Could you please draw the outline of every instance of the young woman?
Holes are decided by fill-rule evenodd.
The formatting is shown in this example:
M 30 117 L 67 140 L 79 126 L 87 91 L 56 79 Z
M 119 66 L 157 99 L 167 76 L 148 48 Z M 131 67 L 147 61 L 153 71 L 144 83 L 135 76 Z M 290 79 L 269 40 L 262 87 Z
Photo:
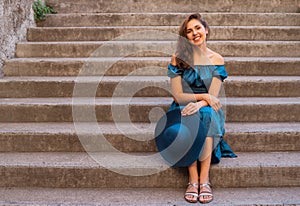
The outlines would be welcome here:
M 227 145 L 222 138 L 224 134 L 224 126 L 225 118 L 222 110 L 222 106 L 218 97 L 222 84 L 223 80 L 228 76 L 224 66 L 224 60 L 222 56 L 216 52 L 208 48 L 206 44 L 206 40 L 209 34 L 209 28 L 207 24 L 202 18 L 200 14 L 191 14 L 182 24 L 179 31 L 180 36 L 177 45 L 177 51 L 172 57 L 171 62 L 168 67 L 168 76 L 170 77 L 171 89 L 174 100 L 169 110 L 180 109 L 182 116 L 188 116 L 200 112 L 201 120 L 207 128 L 206 138 L 203 145 L 199 145 L 201 152 L 198 159 L 188 167 L 189 175 L 189 183 L 185 195 L 185 199 L 189 202 L 195 203 L 199 200 L 202 203 L 208 203 L 213 200 L 213 196 L 209 178 L 209 173 L 213 151 L 218 145 L 223 144 Z M 233 157 L 235 156 L 229 147 L 229 156 Z M 198 172 L 197 165 L 200 161 L 200 175 Z

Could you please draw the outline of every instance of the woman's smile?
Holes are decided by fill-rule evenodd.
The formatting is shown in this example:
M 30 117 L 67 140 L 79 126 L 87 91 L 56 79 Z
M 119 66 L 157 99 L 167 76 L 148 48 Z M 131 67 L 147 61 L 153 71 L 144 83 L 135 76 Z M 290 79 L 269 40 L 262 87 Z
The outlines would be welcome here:
M 187 37 L 190 41 L 192 43 L 198 46 L 202 44 L 206 39 L 206 30 L 204 26 L 196 19 L 192 19 L 187 25 L 187 31 L 186 29 Z
M 200 37 L 202 36 L 198 35 L 192 39 L 194 40 L 192 41 L 198 41 L 202 38 Z

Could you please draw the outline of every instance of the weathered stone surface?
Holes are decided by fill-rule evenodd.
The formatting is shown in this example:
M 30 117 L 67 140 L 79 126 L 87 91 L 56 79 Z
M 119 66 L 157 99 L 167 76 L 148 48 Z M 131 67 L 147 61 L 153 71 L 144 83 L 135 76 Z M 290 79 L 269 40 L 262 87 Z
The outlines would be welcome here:
M 238 76 L 228 77 L 224 84 L 225 90 L 225 95 L 228 97 L 300 97 L 300 92 L 297 91 L 298 83 L 300 87 L 300 77 L 286 77 L 270 76 L 266 77 L 256 76 L 250 77 L 242 76 L 244 77 Z
M 143 123 L 116 123 L 103 122 L 98 124 L 100 130 L 94 130 L 90 123 L 85 123 L 77 124 L 62 122 L 49 122 L 45 123 L 0 123 L 0 139 L 1 143 L 0 148 L 0 152 L 81 152 L 85 151 L 79 139 L 84 139 L 92 144 L 99 136 L 96 134 L 102 134 L 108 140 L 110 144 L 118 150 L 124 152 L 157 152 L 156 146 L 154 140 L 154 134 L 155 124 Z M 259 152 L 296 151 L 300 151 L 300 141 L 298 141 L 300 132 L 300 123 L 289 123 L 285 122 L 275 123 L 243 123 L 229 122 L 225 124 L 226 130 L 225 139 L 235 152 Z M 89 132 L 84 135 L 75 131 L 79 127 L 85 127 Z M 98 148 L 98 151 L 105 152 L 103 148 Z
M 0 79 L 3 74 L 2 68 L 5 61 L 15 56 L 15 44 L 20 41 L 24 41 L 26 38 L 26 34 L 27 28 L 35 25 L 33 18 L 32 0 L 16 0 L 12 1 L 8 0 L 1 0 L 0 3 Z
M 78 14 L 74 13 L 63 14 L 59 13 L 54 15 L 47 15 L 46 21 L 39 23 L 39 26 L 44 27 L 86 27 L 109 26 L 173 26 L 178 27 L 185 18 L 187 17 L 188 13 L 91 13 L 82 13 Z M 202 13 L 203 18 L 208 22 L 209 26 L 300 26 L 298 13 L 218 13 Z
M 158 154 L 145 161 L 144 157 L 157 152 L 153 137 L 155 123 L 168 108 L 172 100 L 167 92 L 150 86 L 164 87 L 169 85 L 166 69 L 176 45 L 174 36 L 165 35 L 168 31 L 176 32 L 181 21 L 192 11 L 201 12 L 212 28 L 208 46 L 224 56 L 229 77 L 225 83 L 226 98 L 220 98 L 226 115 L 226 133 L 224 137 L 239 157 L 235 159 L 223 159 L 219 165 L 212 166 L 210 179 L 214 187 L 226 187 L 225 191 L 216 189 L 215 202 L 221 205 L 300 204 L 298 196 L 300 184 L 299 140 L 300 104 L 299 81 L 300 71 L 299 0 L 240 0 L 228 1 L 186 0 L 154 1 L 138 0 L 103 1 L 85 0 L 48 1 L 61 13 L 47 16 L 47 21 L 40 24 L 41 28 L 30 27 L 27 34 L 29 42 L 20 42 L 17 46 L 16 58 L 5 62 L 5 77 L 0 82 L 0 100 L 0 187 L 26 187 L 17 191 L 19 199 L 2 199 L 1 194 L 13 195 L 16 190 L 0 189 L 0 204 L 39 204 L 32 196 L 32 190 L 43 204 L 64 204 L 66 199 L 69 205 L 81 204 L 82 194 L 76 195 L 72 187 L 96 197 L 83 200 L 88 204 L 113 205 L 115 199 L 123 204 L 139 205 L 155 203 L 183 205 L 183 189 L 188 181 L 186 169 L 168 169 L 160 173 L 166 166 Z M 71 98 L 77 74 L 87 76 L 80 84 L 92 84 L 104 76 L 97 92 L 92 94 L 98 98 Z M 39 198 L 37 194 L 45 192 L 41 188 L 36 190 L 31 187 L 69 187 L 68 192 L 51 190 L 65 197 L 62 201 L 58 195 L 54 202 L 47 192 Z M 164 194 L 152 193 L 150 188 L 165 187 L 171 195 L 179 194 L 167 203 Z M 110 153 L 112 148 L 99 141 L 99 131 L 115 149 L 132 155 L 128 156 Z M 84 150 L 100 152 L 98 156 L 110 169 L 96 163 Z M 95 49 L 108 43 L 98 58 L 87 58 Z M 92 88 L 77 89 L 77 96 L 91 96 Z M 132 194 L 122 199 L 121 188 L 131 188 Z M 85 187 L 97 188 L 100 193 L 86 192 Z M 139 193 L 134 188 L 149 188 L 144 190 L 151 194 Z M 114 88 L 124 82 L 117 95 Z M 140 91 L 129 96 L 128 90 Z M 272 187 L 269 191 L 256 187 Z M 118 37 L 118 41 L 106 41 Z M 88 71 L 80 70 L 87 65 Z M 160 32 L 151 33 L 154 28 Z M 126 38 L 119 37 L 126 33 Z M 31 191 L 27 193 L 28 186 Z M 289 193 L 284 193 L 287 188 Z
M 21 58 L 32 57 L 90 57 L 125 57 L 129 56 L 140 57 L 162 57 L 171 56 L 176 50 L 176 41 L 101 41 L 93 42 L 28 42 L 18 43 L 17 46 L 16 56 Z M 209 41 L 207 44 L 210 49 L 217 51 L 223 56 L 228 57 L 278 57 L 276 56 L 285 57 L 300 57 L 300 50 L 298 49 L 300 45 L 300 41 Z
M 17 58 L 7 61 L 4 70 L 5 75 L 10 76 L 73 76 L 82 75 L 83 73 L 82 69 L 86 70 L 85 74 L 89 76 L 101 75 L 114 76 L 125 76 L 134 74 L 136 76 L 167 76 L 167 66 L 170 61 L 170 57 L 126 57 L 121 59 L 111 57 L 109 58 Z M 275 57 L 225 57 L 225 63 L 226 69 L 230 76 L 300 76 L 300 58 L 296 57 Z
M 53 28 L 49 27 L 45 28 L 40 28 L 42 27 L 28 29 L 27 38 L 28 41 L 52 41 L 56 42 L 61 41 L 103 41 L 112 40 L 121 36 L 125 36 L 124 40 L 177 40 L 178 36 L 166 35 L 168 32 L 177 34 L 178 27 L 160 26 L 131 27 L 125 26 L 127 27 L 99 27 L 95 28 L 91 27 Z M 212 40 L 265 40 L 278 41 L 282 40 L 295 41 L 300 40 L 300 26 L 294 27 L 260 27 L 246 26 L 242 27 L 238 26 L 212 26 L 210 29 L 210 34 L 209 39 Z M 142 36 L 136 32 L 143 32 L 147 33 L 147 30 L 152 31 L 164 31 L 161 36 L 154 35 Z
M 11 98 L 64 97 L 73 97 L 74 88 L 79 88 L 88 91 L 94 91 L 93 93 L 89 92 L 82 92 L 79 97 L 89 97 L 93 96 L 100 97 L 158 97 L 172 97 L 171 91 L 169 77 L 165 76 L 157 76 L 154 78 L 151 76 L 135 76 L 91 76 L 69 77 L 6 77 L 0 80 L 0 98 Z M 222 96 L 231 97 L 300 97 L 300 90 L 295 88 L 300 88 L 300 77 L 294 76 L 296 77 L 260 76 L 232 76 L 225 80 L 224 85 L 224 90 L 220 91 Z
M 157 121 L 161 114 L 152 108 L 162 108 L 165 112 L 168 108 L 173 99 L 164 97 L 157 98 L 143 97 L 125 98 L 117 97 L 115 98 L 96 98 L 94 104 L 94 98 L 16 98 L 1 99 L 0 106 L 0 122 L 72 122 L 74 117 L 78 121 L 82 121 L 87 122 L 96 121 L 93 115 L 95 114 L 99 122 L 149 122 Z M 223 107 L 225 111 L 228 122 L 296 122 L 300 121 L 300 98 L 256 98 L 247 97 L 243 98 L 228 98 L 224 99 Z M 282 112 L 282 106 L 288 111 L 294 111 L 291 113 Z M 75 109 L 75 114 L 71 111 Z
M 169 168 L 164 162 L 159 155 L 157 156 L 145 153 L 139 154 L 132 154 L 128 153 L 128 155 L 117 153 L 103 153 L 93 154 L 99 156 L 93 156 L 96 160 L 86 153 L 45 153 L 0 153 L 0 170 L 2 175 L 0 177 L 0 186 L 5 187 L 49 187 L 92 188 L 96 187 L 101 188 L 145 188 L 145 184 L 150 188 L 176 188 L 185 186 L 187 181 L 186 168 Z M 237 153 L 238 158 L 231 159 L 225 158 L 217 165 L 212 166 L 211 171 L 211 183 L 216 187 L 281 187 L 290 186 L 299 187 L 299 177 L 300 164 L 298 160 L 299 152 L 271 152 L 269 153 Z M 282 178 L 282 176 L 294 177 L 292 178 Z M 144 177 L 145 173 L 152 174 Z M 122 175 L 127 173 L 133 175 Z M 146 155 L 148 157 L 141 158 Z
M 157 205 L 164 206 L 172 206 L 176 205 L 185 206 L 190 206 L 191 204 L 186 202 L 183 197 L 186 188 L 133 188 L 129 189 L 113 188 L 104 189 L 78 188 L 28 188 L 0 188 L 0 192 L 4 197 L 0 203 L 1 204 L 13 206 L 27 204 L 39 206 L 55 205 L 68 206 L 72 205 L 107 206 L 115 205 L 116 206 L 140 206 L 142 201 L 142 205 L 149 206 Z M 284 187 L 280 188 L 213 188 L 214 196 L 214 202 L 211 204 L 218 206 L 230 205 L 235 206 L 246 206 L 269 205 L 271 206 L 286 205 L 292 206 L 300 203 L 300 199 L 299 195 L 300 191 L 300 187 Z M 116 197 L 116 192 L 119 195 Z
M 98 12 L 108 13 L 141 12 L 241 12 L 239 11 L 246 12 L 284 12 L 288 13 L 299 12 L 299 4 L 297 0 L 260 0 L 246 1 L 242 0 L 228 1 L 217 0 L 212 2 L 205 0 L 184 0 L 180 1 L 174 0 L 163 2 L 159 0 L 153 0 L 149 1 L 145 0 L 138 0 L 104 1 L 82 0 L 68 0 L 63 2 L 56 0 L 48 0 L 47 2 L 61 13 L 70 13 L 74 12 L 79 13 L 100 13 Z
M 166 69 L 170 58 L 161 57 L 147 57 L 143 58 L 141 57 L 137 58 L 133 57 L 117 58 L 110 57 L 106 58 L 23 58 L 13 59 L 7 62 L 4 68 L 4 71 L 7 76 L 75 76 L 84 74 L 90 76 L 100 75 L 115 76 L 125 76 L 133 74 L 138 76 L 140 75 L 147 76 L 162 76 L 166 75 Z
M 256 152 L 258 151 L 265 152 L 274 151 L 272 152 L 281 151 L 299 151 L 298 139 L 300 134 L 299 131 L 300 127 L 298 122 L 293 122 L 257 123 L 245 123 L 242 122 L 238 123 L 225 123 L 226 131 L 225 138 L 228 143 L 233 146 L 235 151 L 252 152 Z

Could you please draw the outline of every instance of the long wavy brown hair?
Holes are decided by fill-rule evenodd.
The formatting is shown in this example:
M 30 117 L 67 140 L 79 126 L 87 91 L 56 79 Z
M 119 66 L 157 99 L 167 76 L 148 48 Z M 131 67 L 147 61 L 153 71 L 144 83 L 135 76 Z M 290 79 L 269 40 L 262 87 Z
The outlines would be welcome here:
M 180 27 L 179 32 L 179 37 L 177 42 L 176 59 L 177 67 L 181 68 L 182 69 L 187 69 L 191 67 L 194 67 L 194 57 L 193 53 L 196 46 L 191 43 L 190 42 L 187 37 L 187 25 L 192 19 L 196 19 L 200 21 L 200 22 L 208 31 L 207 39 L 209 36 L 210 32 L 209 27 L 205 20 L 203 19 L 199 13 L 195 13 L 190 15 L 183 21 L 183 22 Z

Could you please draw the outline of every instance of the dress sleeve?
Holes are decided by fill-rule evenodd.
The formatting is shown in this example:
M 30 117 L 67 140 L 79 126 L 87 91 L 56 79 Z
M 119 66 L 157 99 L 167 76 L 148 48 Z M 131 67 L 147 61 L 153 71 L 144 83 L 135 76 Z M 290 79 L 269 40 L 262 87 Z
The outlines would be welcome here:
M 215 68 L 213 72 L 213 77 L 217 77 L 218 78 L 222 81 L 224 81 L 227 77 L 228 75 L 224 65 L 217 65 L 219 66 L 215 66 Z
M 179 69 L 178 67 L 174 66 L 171 64 L 169 64 L 168 67 L 168 71 L 167 73 L 168 77 L 173 78 L 179 75 L 182 75 L 183 73 L 183 69 Z

